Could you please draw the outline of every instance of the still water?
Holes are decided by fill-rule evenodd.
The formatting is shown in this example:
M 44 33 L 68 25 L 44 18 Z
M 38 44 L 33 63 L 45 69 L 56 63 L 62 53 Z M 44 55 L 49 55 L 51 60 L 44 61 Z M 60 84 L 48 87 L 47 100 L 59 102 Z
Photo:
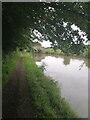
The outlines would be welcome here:
M 35 63 L 39 66 L 44 66 L 44 72 L 46 76 L 50 76 L 55 81 L 57 81 L 59 87 L 61 92 L 62 97 L 63 97 L 68 101 L 75 112 L 82 118 L 88 118 L 88 67 L 89 69 L 88 59 L 79 58 L 77 57 L 55 56 L 36 56 L 35 58 L 37 62 Z

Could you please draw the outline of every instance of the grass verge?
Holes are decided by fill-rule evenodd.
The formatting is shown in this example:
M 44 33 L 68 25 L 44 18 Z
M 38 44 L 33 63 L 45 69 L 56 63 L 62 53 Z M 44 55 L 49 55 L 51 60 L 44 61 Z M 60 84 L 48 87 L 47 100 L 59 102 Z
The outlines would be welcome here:
M 56 83 L 53 82 L 53 80 L 48 79 L 44 74 L 41 69 L 37 67 L 37 66 L 33 60 L 28 53 L 24 59 L 25 68 L 28 81 L 31 91 L 31 93 L 32 97 L 31 95 L 32 108 L 34 111 L 34 116 L 32 117 L 43 118 L 78 118 L 78 117 L 74 111 L 72 109 L 68 103 L 60 96 L 59 89 L 56 84 Z
M 19 59 L 21 55 L 22 54 L 18 51 L 14 51 L 16 52 L 13 52 L 5 56 L 2 61 L 2 83 L 3 85 L 8 82 L 8 80 L 11 74 L 16 67 Z

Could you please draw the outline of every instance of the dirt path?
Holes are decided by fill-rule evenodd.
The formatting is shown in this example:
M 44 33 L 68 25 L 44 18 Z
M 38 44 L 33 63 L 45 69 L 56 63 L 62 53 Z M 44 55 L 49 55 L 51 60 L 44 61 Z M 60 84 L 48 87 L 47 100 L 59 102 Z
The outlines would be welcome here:
M 11 77 L 8 83 L 4 86 L 3 91 L 2 102 L 3 100 L 2 105 L 3 118 L 31 118 L 32 116 L 32 112 L 30 100 L 30 90 L 28 85 L 28 81 L 27 81 L 24 69 L 23 59 L 22 57 L 19 61 L 19 62 L 15 71 L 13 72 Z

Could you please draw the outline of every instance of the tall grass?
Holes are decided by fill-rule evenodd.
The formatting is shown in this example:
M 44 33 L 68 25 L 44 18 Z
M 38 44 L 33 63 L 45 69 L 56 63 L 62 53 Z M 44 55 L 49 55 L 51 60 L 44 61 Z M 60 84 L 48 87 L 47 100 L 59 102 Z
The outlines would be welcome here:
M 2 80 L 3 86 L 7 81 L 8 83 L 9 78 L 13 71 L 16 67 L 19 59 L 21 55 L 22 54 L 18 51 L 14 51 L 16 52 L 12 52 L 7 55 L 3 57 L 2 64 Z
M 28 53 L 24 59 L 25 68 L 27 77 L 31 92 L 31 98 L 32 108 L 34 111 L 34 116 L 32 117 L 43 118 L 77 118 L 77 116 L 75 112 L 74 112 L 70 106 L 60 95 L 59 90 L 56 84 L 56 83 L 53 82 L 53 80 L 48 79 L 43 73 L 41 69 L 37 67 L 35 63 L 32 59 Z

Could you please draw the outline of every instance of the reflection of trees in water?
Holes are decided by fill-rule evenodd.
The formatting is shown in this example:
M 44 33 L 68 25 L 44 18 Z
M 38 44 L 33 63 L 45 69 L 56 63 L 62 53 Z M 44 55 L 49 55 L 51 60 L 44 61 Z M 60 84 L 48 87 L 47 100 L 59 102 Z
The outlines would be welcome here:
M 84 59 L 83 63 L 78 67 L 80 67 L 79 69 L 80 71 L 85 64 L 86 66 L 86 67 L 90 68 L 90 59 Z
M 86 59 L 88 60 L 84 60 L 84 64 L 89 68 L 90 68 L 90 59 Z
M 81 70 L 85 63 L 84 62 L 78 67 L 80 67 L 79 70 Z
M 89 69 L 90 67 L 90 60 L 85 60 L 84 63 Z
M 87 65 L 89 69 L 90 67 L 90 59 L 88 59 L 86 63 L 86 67 Z
M 70 57 L 63 57 L 64 61 L 63 60 L 64 65 L 66 65 L 70 64 Z
M 42 70 L 42 71 L 46 70 L 46 68 L 47 64 L 44 62 L 43 61 L 40 67 Z
M 85 64 L 86 66 L 86 67 L 90 68 L 90 59 L 81 58 L 75 57 L 65 56 L 61 57 L 65 60 L 63 62 L 65 66 L 66 65 L 70 64 L 70 60 L 73 59 L 83 60 L 83 64 L 82 62 L 79 69 L 80 71 Z
M 46 55 L 42 54 L 34 54 L 33 57 L 36 61 L 40 61 L 45 58 Z
M 66 65 L 70 64 L 70 60 L 72 59 L 72 60 L 76 59 L 79 60 L 83 60 L 83 64 L 82 62 L 79 69 L 80 69 L 80 71 L 85 63 L 86 67 L 90 68 L 90 59 L 86 59 L 82 57 L 69 56 L 57 55 L 52 55 L 53 57 L 59 58 L 59 57 L 64 59 L 63 64 Z M 46 54 L 38 54 L 37 56 L 37 54 L 33 56 L 36 61 L 40 61 L 46 57 L 48 55 Z M 45 66 L 42 66 L 43 70 Z M 47 66 L 47 65 L 46 64 L 46 66 Z M 50 56 L 51 56 L 51 55 L 50 55 Z

